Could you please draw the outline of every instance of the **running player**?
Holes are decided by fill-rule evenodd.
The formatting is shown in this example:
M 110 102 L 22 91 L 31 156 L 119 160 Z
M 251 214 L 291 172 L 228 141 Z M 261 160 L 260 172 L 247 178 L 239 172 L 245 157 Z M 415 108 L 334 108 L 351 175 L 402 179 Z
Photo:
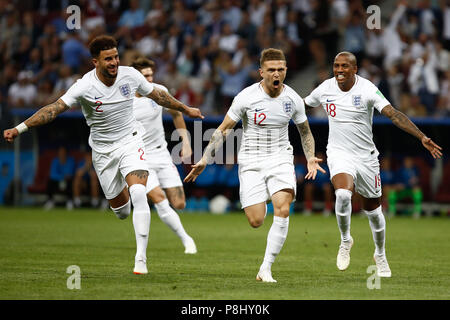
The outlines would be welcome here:
M 420 140 L 425 148 L 430 151 L 434 158 L 442 157 L 441 148 L 417 128 L 406 115 L 392 107 L 389 102 L 372 82 L 357 75 L 357 62 L 355 56 L 349 52 L 341 52 L 335 58 L 333 66 L 334 77 L 324 81 L 306 97 L 305 102 L 306 107 L 317 107 L 321 104 L 328 115 L 329 123 L 329 133 L 327 149 L 327 160 L 330 171 L 330 177 L 336 194 L 335 211 L 338 225 L 341 235 L 341 242 L 337 257 L 337 266 L 339 270 L 346 270 L 350 262 L 350 251 L 354 241 L 350 234 L 351 209 L 351 199 L 354 191 L 362 196 L 362 204 L 363 210 L 368 217 L 375 245 L 374 259 L 376 263 L 378 277 L 391 277 L 391 271 L 385 253 L 385 219 L 382 211 L 381 200 L 381 192 L 380 169 L 378 158 L 379 153 L 373 141 L 372 126 L 373 113 L 375 108 L 385 116 L 391 119 L 396 126 Z
M 152 100 L 137 93 L 133 103 L 134 113 L 136 118 L 144 127 L 146 131 L 143 136 L 146 152 L 152 155 L 145 160 L 148 163 L 149 175 L 147 182 L 147 198 L 154 203 L 155 207 L 160 218 L 180 239 L 184 245 L 186 254 L 194 254 L 198 252 L 194 240 L 186 232 L 177 213 L 173 208 L 182 210 L 185 206 L 185 196 L 183 186 L 178 171 L 173 162 L 171 155 L 167 149 L 162 118 L 163 108 Z M 192 153 L 191 147 L 184 120 L 181 112 L 175 110 L 167 109 L 172 117 L 174 125 L 178 131 L 182 140 L 181 158 L 185 158 L 190 157 Z M 167 91 L 165 87 L 159 84 L 153 83 L 154 62 L 146 58 L 139 58 L 133 61 L 132 66 L 143 74 L 145 78 L 157 88 Z
M 201 160 L 193 166 L 185 181 L 195 181 L 198 176 L 213 159 L 216 151 L 239 120 L 243 121 L 243 135 L 238 156 L 240 188 L 240 201 L 251 226 L 255 228 L 259 227 L 263 224 L 267 210 L 266 202 L 271 199 L 274 209 L 274 216 L 272 225 L 268 234 L 265 255 L 256 277 L 257 280 L 265 282 L 277 282 L 272 276 L 271 267 L 284 244 L 288 233 L 290 204 L 294 201 L 296 192 L 296 180 L 293 161 L 293 148 L 290 144 L 288 136 L 288 128 L 290 120 L 294 121 L 300 134 L 303 148 L 307 161 L 308 172 L 304 178 L 309 179 L 314 179 L 318 170 L 325 173 L 318 163 L 322 160 L 315 157 L 315 144 L 305 112 L 304 103 L 300 96 L 291 88 L 283 83 L 287 71 L 285 55 L 281 50 L 270 48 L 262 51 L 260 61 L 260 74 L 263 80 L 242 90 L 234 99 L 223 121 L 214 133 L 207 147 Z
M 148 169 L 145 160 L 149 155 L 145 153 L 145 146 L 142 139 L 143 127 L 134 117 L 132 104 L 136 92 L 149 97 L 162 106 L 180 111 L 194 118 L 203 118 L 200 111 L 195 108 L 191 108 L 178 101 L 165 91 L 157 88 L 147 81 L 142 74 L 132 67 L 119 66 L 120 62 L 116 41 L 113 37 L 102 35 L 92 39 L 89 47 L 95 69 L 87 73 L 73 85 L 69 89 L 59 100 L 42 108 L 16 127 L 4 131 L 4 138 L 10 143 L 20 134 L 30 128 L 46 124 L 52 121 L 60 114 L 68 110 L 77 103 L 81 105 L 83 114 L 90 129 L 89 144 L 92 149 L 93 164 L 105 196 L 109 201 L 110 207 L 119 218 L 124 219 L 131 213 L 131 202 L 133 206 L 133 224 L 135 232 L 137 248 L 135 258 L 135 266 L 133 272 L 137 274 L 147 274 L 146 253 L 150 224 L 150 210 L 146 195 L 146 186 L 148 174 Z

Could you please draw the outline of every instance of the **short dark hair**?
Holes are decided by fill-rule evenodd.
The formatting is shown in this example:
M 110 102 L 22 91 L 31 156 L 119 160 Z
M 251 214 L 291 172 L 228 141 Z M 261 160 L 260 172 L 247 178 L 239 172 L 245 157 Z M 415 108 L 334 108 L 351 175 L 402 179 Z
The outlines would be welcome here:
M 153 72 L 154 70 L 155 65 L 154 61 L 144 57 L 138 57 L 132 62 L 131 66 L 138 70 L 139 71 L 146 68 L 151 68 Z
M 91 55 L 93 58 L 97 58 L 99 55 L 101 51 L 110 49 L 117 48 L 117 41 L 111 36 L 105 35 L 101 35 L 96 37 L 89 43 L 89 48 Z
M 261 52 L 260 63 L 261 68 L 263 64 L 266 61 L 281 60 L 286 61 L 285 55 L 284 55 L 283 51 L 278 49 L 272 48 L 267 48 L 269 49 L 265 49 Z

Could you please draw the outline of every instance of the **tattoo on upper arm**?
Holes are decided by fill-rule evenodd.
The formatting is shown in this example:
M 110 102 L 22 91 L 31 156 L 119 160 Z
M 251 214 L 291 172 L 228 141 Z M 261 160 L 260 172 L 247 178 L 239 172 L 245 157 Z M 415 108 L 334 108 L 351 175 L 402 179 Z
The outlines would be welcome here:
M 297 125 L 298 130 L 301 137 L 302 144 L 303 150 L 307 159 L 314 156 L 315 150 L 315 142 L 310 129 L 308 121 L 306 121 L 302 123 Z

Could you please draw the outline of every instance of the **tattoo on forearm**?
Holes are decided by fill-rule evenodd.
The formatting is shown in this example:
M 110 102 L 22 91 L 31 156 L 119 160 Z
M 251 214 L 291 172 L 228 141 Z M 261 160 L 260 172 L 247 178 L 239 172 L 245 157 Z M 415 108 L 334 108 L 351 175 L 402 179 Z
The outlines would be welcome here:
M 184 110 L 183 106 L 185 105 L 184 104 L 165 91 L 164 90 L 154 89 L 150 95 L 151 100 L 152 99 L 158 104 L 165 107 L 176 110 L 180 111 Z
M 34 127 L 43 125 L 48 123 L 52 121 L 61 113 L 69 109 L 69 108 L 60 98 L 59 100 L 40 109 L 28 119 L 24 123 L 29 127 Z
M 217 149 L 221 146 L 225 139 L 225 135 L 221 130 L 217 129 L 216 129 L 211 138 L 209 143 L 206 148 L 204 154 L 204 158 L 205 158 L 207 162 L 214 157 Z
M 297 126 L 301 138 L 303 150 L 306 158 L 307 159 L 311 159 L 309 158 L 314 157 L 315 151 L 315 142 L 310 129 L 309 125 L 307 121 L 305 121 L 305 122 L 298 125 Z
M 424 135 L 412 121 L 403 113 L 397 110 L 390 115 L 390 118 L 394 125 L 419 139 L 421 139 Z

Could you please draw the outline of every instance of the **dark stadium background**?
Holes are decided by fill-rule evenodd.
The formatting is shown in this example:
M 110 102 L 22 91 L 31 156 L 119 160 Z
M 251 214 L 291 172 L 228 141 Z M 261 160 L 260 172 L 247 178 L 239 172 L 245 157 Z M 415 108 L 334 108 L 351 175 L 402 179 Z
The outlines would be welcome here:
M 450 211 L 450 164 L 448 156 L 450 120 L 449 65 L 450 36 L 445 31 L 449 27 L 447 2 L 413 1 L 268 1 L 267 12 L 260 26 L 233 26 L 236 16 L 252 18 L 252 6 L 263 1 L 209 1 L 191 0 L 162 2 L 163 12 L 159 17 L 158 1 L 97 0 L 63 1 L 0 1 L 0 112 L 1 130 L 15 126 L 58 95 L 55 88 L 64 66 L 72 62 L 64 57 L 65 44 L 73 37 L 79 43 L 78 54 L 70 53 L 81 60 L 70 65 L 70 76 L 78 77 L 93 68 L 88 57 L 81 58 L 89 40 L 97 34 L 104 33 L 115 35 L 119 42 L 119 50 L 123 65 L 142 48 L 149 50 L 147 56 L 156 61 L 158 69 L 154 81 L 165 84 L 175 96 L 193 106 L 201 108 L 206 117 L 202 124 L 203 130 L 218 127 L 232 99 L 225 87 L 226 79 L 220 76 L 219 70 L 229 66 L 233 57 L 243 54 L 236 71 L 249 69 L 242 86 L 258 81 L 258 54 L 262 48 L 270 46 L 285 50 L 288 62 L 288 77 L 285 82 L 305 98 L 320 80 L 333 76 L 330 69 L 334 55 L 341 50 L 354 50 L 361 68 L 375 81 L 385 96 L 398 108 L 410 116 L 420 129 L 444 149 L 444 156 L 440 167 L 416 139 L 392 125 L 388 119 L 375 114 L 373 127 L 374 139 L 381 156 L 392 156 L 397 167 L 405 155 L 413 156 L 421 167 L 421 186 L 424 192 L 424 202 L 431 205 L 431 213 Z M 35 184 L 39 162 L 43 153 L 64 144 L 74 153 L 87 148 L 88 128 L 79 110 L 71 110 L 47 125 L 23 134 L 14 144 L 0 143 L 0 159 L 2 170 L 0 189 L 0 205 L 42 205 L 29 191 L 29 186 Z M 401 39 L 405 45 L 404 54 L 397 65 L 396 75 L 404 76 L 400 83 L 401 99 L 396 100 L 389 83 L 391 70 L 384 68 L 384 53 L 379 54 L 362 47 L 357 53 L 360 32 L 364 33 L 366 41 L 370 32 L 365 26 L 367 6 L 375 4 L 381 8 L 382 28 L 386 28 L 399 2 L 408 5 L 400 26 Z M 421 34 L 427 34 L 423 47 L 433 45 L 440 48 L 440 64 L 436 71 L 440 90 L 433 94 L 426 92 L 414 93 L 413 83 L 407 81 L 415 62 L 411 55 L 421 40 Z M 32 72 L 31 81 L 37 90 L 36 98 L 32 103 L 14 102 L 9 97 L 10 88 L 24 71 Z M 325 151 L 328 133 L 327 121 L 319 111 L 308 115 L 318 151 Z M 134 5 L 143 11 L 145 23 L 127 29 L 120 26 L 122 16 Z M 226 32 L 222 25 L 229 20 L 232 32 L 244 41 L 231 50 L 226 44 L 211 43 L 211 36 L 220 39 Z M 73 3 L 81 8 L 81 30 L 66 30 L 65 21 L 70 15 L 64 10 Z M 176 86 L 164 77 L 172 62 L 177 69 L 172 79 L 183 79 L 191 89 L 183 92 L 183 85 Z M 291 125 L 289 135 L 296 154 L 302 155 L 300 138 L 295 126 Z M 169 140 L 174 128 L 170 118 L 163 117 L 170 149 L 175 143 Z M 152 51 L 144 45 L 154 39 L 162 48 Z M 193 133 L 194 122 L 186 119 L 188 130 Z M 185 188 L 189 196 L 197 187 L 193 184 Z M 441 179 L 440 184 L 431 189 L 435 178 Z M 200 26 L 203 22 L 206 27 L 202 32 Z M 217 17 L 221 17 L 222 24 L 218 24 Z M 153 18 L 145 20 L 150 13 Z M 202 142 L 204 148 L 208 142 Z

